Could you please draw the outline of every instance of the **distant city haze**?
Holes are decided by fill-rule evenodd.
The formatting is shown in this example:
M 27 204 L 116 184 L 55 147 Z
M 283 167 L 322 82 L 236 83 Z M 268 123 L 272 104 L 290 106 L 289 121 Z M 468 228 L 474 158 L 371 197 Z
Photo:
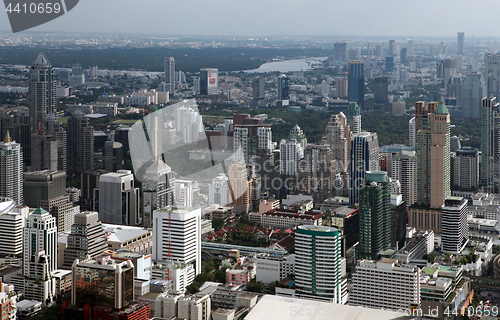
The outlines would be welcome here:
M 312 0 L 308 1 L 290 0 L 286 1 L 268 0 L 239 1 L 231 0 L 193 0 L 177 1 L 155 0 L 142 1 L 136 0 L 84 0 L 74 9 L 59 18 L 35 28 L 29 31 L 73 32 L 156 33 L 179 35 L 232 35 L 255 36 L 288 35 L 377 36 L 455 36 L 457 31 L 464 31 L 467 38 L 473 35 L 497 37 L 500 21 L 492 13 L 500 11 L 500 2 L 483 0 L 471 2 L 466 0 L 416 1 L 386 0 L 358 0 L 344 1 Z M 11 31 L 5 10 L 0 15 L 0 31 Z

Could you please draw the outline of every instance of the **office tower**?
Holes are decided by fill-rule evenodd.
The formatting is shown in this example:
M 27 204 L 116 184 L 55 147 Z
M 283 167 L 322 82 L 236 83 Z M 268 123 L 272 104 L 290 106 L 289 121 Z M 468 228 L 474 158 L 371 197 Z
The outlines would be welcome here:
M 294 139 L 288 140 L 282 139 L 280 142 L 280 174 L 283 176 L 291 176 L 296 177 L 299 173 L 299 162 L 304 156 L 304 150 L 301 144 Z
M 373 108 L 375 112 L 385 112 L 389 111 L 388 92 L 388 86 L 389 82 L 387 77 L 376 77 L 373 84 L 374 100 Z
M 26 223 L 23 233 L 23 275 L 28 278 L 41 280 L 42 284 L 44 300 L 38 300 L 45 303 L 45 299 L 50 299 L 55 295 L 55 291 L 51 290 L 55 283 L 55 279 L 51 279 L 51 273 L 57 269 L 57 234 L 56 219 L 40 207 L 31 213 L 26 219 Z M 26 294 L 29 286 L 25 281 L 25 298 L 33 299 L 33 293 L 29 298 Z M 54 284 L 51 283 L 53 280 Z
M 83 75 L 83 66 L 81 64 L 77 63 L 73 65 L 72 64 L 72 69 L 71 74 L 74 76 L 79 76 Z
M 44 126 L 44 118 L 50 113 L 56 114 L 56 83 L 54 80 L 54 71 L 50 63 L 44 54 L 41 51 L 36 60 L 30 68 L 29 75 L 29 106 L 31 122 L 31 133 Z
M 464 54 L 465 35 L 465 33 L 463 32 L 458 32 L 457 35 L 457 53 L 460 55 Z
M 320 92 L 321 96 L 329 96 L 330 94 L 330 83 L 325 80 L 324 79 L 321 83 L 321 88 Z
M 304 151 L 304 157 L 299 164 L 299 180 L 300 182 L 298 187 L 300 191 L 313 196 L 314 202 L 319 203 L 332 196 L 335 174 L 337 173 L 335 169 L 335 162 L 332 158 L 332 152 L 330 146 L 326 145 L 319 145 L 309 144 Z
M 258 150 L 265 150 L 272 151 L 272 133 L 270 125 L 264 125 L 262 119 L 252 118 L 248 115 L 244 120 L 240 121 L 233 120 L 234 130 L 234 147 L 236 151 L 238 145 L 241 146 L 247 164 L 253 163 L 252 159 L 256 156 Z
M 415 148 L 416 144 L 416 132 L 415 121 L 415 117 L 412 117 L 409 121 L 409 146 Z
M 89 78 L 93 81 L 97 80 L 98 76 L 98 67 L 97 65 L 93 65 L 89 67 Z
M 382 50 L 382 46 L 379 44 L 377 44 L 376 47 L 376 51 L 375 55 L 377 60 L 380 60 L 381 59 L 383 54 Z
M 176 206 L 191 207 L 193 206 L 194 198 L 194 194 L 193 185 L 194 181 L 188 180 L 184 180 L 176 179 L 174 185 L 174 197 Z
M 391 195 L 387 173 L 383 171 L 367 171 L 365 175 L 365 179 L 359 191 L 360 238 L 359 249 L 359 254 L 361 258 L 370 259 L 378 259 L 380 254 L 391 247 Z
M 402 48 L 400 52 L 400 60 L 401 64 L 406 65 L 407 65 L 407 48 Z
M 197 110 L 190 107 L 180 107 L 175 109 L 174 114 L 175 129 L 178 135 L 181 136 L 183 143 L 193 143 L 199 141 L 204 128 L 203 126 L 202 117 Z M 148 117 L 147 121 L 152 121 L 149 126 L 150 130 L 156 130 L 158 139 L 158 147 L 162 147 L 162 143 L 166 140 L 166 132 L 169 128 L 159 127 L 162 122 L 161 118 L 157 117 Z M 158 130 L 154 129 L 158 127 Z M 158 120 L 154 119 L 158 118 Z
M 0 142 L 0 197 L 5 197 L 13 199 L 19 206 L 23 205 L 23 152 L 20 145 L 11 139 L 9 131 L 4 138 L 3 142 Z
M 496 97 L 498 101 L 500 98 L 500 53 L 485 53 L 485 69 L 484 73 L 486 85 L 486 94 L 483 96 L 490 97 Z
M 29 164 L 31 161 L 31 131 L 30 116 L 28 108 L 18 108 L 18 113 L 16 117 L 16 123 L 14 127 L 13 132 L 9 131 L 11 136 L 13 140 L 20 144 L 23 151 L 23 159 L 24 163 Z M 1 138 L 5 137 L 5 135 Z
M 401 192 L 403 199 L 407 206 L 410 206 L 415 203 L 417 194 L 417 160 L 415 156 L 415 151 L 403 151 L 393 156 L 392 162 L 392 178 L 399 180 L 401 185 Z
M 394 56 L 396 52 L 395 49 L 395 40 L 389 40 L 388 50 L 387 55 L 390 56 Z
M 52 135 L 48 135 L 40 131 L 36 133 L 32 133 L 31 138 L 31 171 L 48 170 L 53 171 L 57 170 L 58 164 L 58 142 L 56 138 Z
M 366 260 L 360 260 L 352 277 L 353 282 L 352 289 L 349 295 L 348 304 L 370 308 L 398 310 L 411 310 L 410 305 L 420 305 L 420 268 L 403 265 L 400 265 L 397 260 L 393 259 L 384 258 L 378 261 Z
M 413 55 L 415 53 L 414 50 L 414 41 L 413 39 L 409 39 L 408 42 L 408 53 L 409 55 Z
M 337 42 L 335 43 L 334 44 L 334 56 L 335 60 L 339 61 L 343 61 L 347 59 L 347 43 L 345 42 Z
M 178 84 L 182 84 L 186 82 L 186 78 L 185 73 L 179 70 L 180 71 L 175 71 L 175 83 Z
M 302 147 L 304 149 L 306 148 L 307 144 L 307 139 L 302 129 L 296 124 L 290 131 L 290 133 L 288 137 L 289 140 L 295 139 Z
M 459 137 L 455 136 L 451 136 L 453 137 L 450 137 L 450 152 L 455 152 L 461 149 L 461 145 Z
M 289 80 L 286 75 L 281 75 L 278 77 L 277 96 L 277 100 L 287 100 L 290 98 L 289 95 Z
M 265 98 L 265 78 L 261 76 L 254 78 L 252 82 L 253 92 L 253 99 L 261 99 Z
M 118 172 L 111 172 L 100 176 L 99 185 L 99 189 L 95 189 L 94 198 L 94 211 L 99 212 L 99 220 L 104 223 L 118 224 L 135 226 L 139 224 L 139 188 L 134 188 L 134 177 L 130 170 L 118 170 Z
M 352 131 L 352 134 L 357 134 L 361 132 L 361 110 L 359 106 L 355 103 L 349 103 L 349 104 L 345 114 L 351 131 Z
M 228 204 L 233 201 L 231 195 L 230 197 L 228 178 L 226 174 L 221 173 L 217 177 L 213 178 L 211 183 L 209 186 L 209 205 L 217 204 L 222 205 Z
M 305 226 L 303 225 L 298 227 L 295 239 L 295 278 L 298 294 L 303 298 L 318 300 L 324 300 L 339 304 L 345 304 L 347 299 L 346 289 L 344 283 L 346 279 L 342 280 L 341 269 L 341 261 L 340 234 L 338 229 L 333 227 L 319 226 Z
M 406 113 L 406 103 L 400 96 L 396 101 L 392 103 L 392 114 L 395 115 L 405 115 Z
M 233 206 L 235 213 L 239 214 L 243 212 L 251 212 L 252 190 L 252 178 L 248 171 L 247 172 L 247 167 L 244 162 L 240 161 L 235 161 L 230 164 L 227 168 L 227 172 L 230 183 L 231 191 L 230 190 L 232 201 L 230 204 Z
M 67 150 L 68 154 L 68 174 L 79 174 L 82 172 L 93 169 L 94 137 L 94 130 L 90 123 L 89 118 L 85 117 L 83 113 L 79 108 L 73 115 L 67 118 L 68 124 L 68 146 Z
M 15 129 L 15 118 L 11 115 L 3 111 L 0 111 L 0 139 L 1 139 L 6 136 L 8 130 L 11 133 L 13 133 Z
M 474 149 L 470 147 L 463 147 L 457 151 L 454 162 L 454 187 L 465 189 L 478 189 L 479 183 L 479 155 L 478 150 Z
M 456 104 L 458 106 L 463 106 L 463 95 L 464 83 L 464 79 L 465 78 L 460 75 L 454 75 L 449 78 L 449 79 L 447 83 L 445 83 L 446 95 L 447 98 L 455 98 Z
M 344 77 L 341 77 L 336 79 L 336 97 L 339 98 L 343 99 L 344 98 L 348 98 L 348 79 Z
M 204 68 L 200 70 L 200 94 L 203 95 L 218 95 L 219 91 L 218 84 L 218 69 L 214 68 Z
M 122 169 L 123 165 L 123 151 L 122 144 L 113 140 L 105 142 L 104 151 L 104 157 L 103 166 L 106 171 L 111 171 L 115 172 Z
M 108 313 L 114 309 L 119 309 L 127 307 L 133 302 L 134 296 L 134 266 L 131 260 L 122 261 L 113 259 L 107 255 L 103 255 L 95 259 L 75 260 L 71 268 L 72 274 L 71 301 L 71 305 L 77 305 L 81 306 L 90 305 L 94 307 L 94 314 L 101 319 L 113 319 L 113 316 L 106 314 L 102 317 L 101 313 Z M 131 315 L 131 317 L 115 317 L 118 319 L 143 319 L 143 317 L 136 317 Z M 97 307 L 103 307 L 100 312 Z M 135 309 L 131 308 L 131 311 Z
M 74 219 L 74 223 L 71 227 L 71 232 L 67 239 L 67 246 L 64 250 L 64 266 L 71 266 L 76 259 L 85 260 L 89 255 L 92 260 L 93 259 L 102 254 L 107 249 L 106 236 L 102 224 L 98 219 L 98 213 L 87 211 L 75 215 Z
M 81 188 L 80 205 L 82 211 L 88 211 L 93 210 L 94 206 L 94 189 L 99 189 L 99 184 L 100 176 L 109 172 L 105 170 L 100 169 L 98 170 L 92 170 L 81 173 Z
M 394 68 L 394 57 L 390 56 L 389 56 L 385 58 L 385 71 L 390 72 L 392 72 Z
M 468 203 L 467 199 L 460 197 L 448 197 L 442 206 L 442 232 L 441 237 L 442 251 L 447 253 L 456 254 L 460 254 L 465 247 L 469 239 L 469 229 L 467 219 L 468 207 Z
M 500 118 L 499 105 L 496 100 L 496 97 L 482 98 L 482 105 L 481 112 L 482 116 L 481 127 L 481 183 L 482 187 L 485 192 L 495 193 L 499 193 L 499 176 L 498 159 L 500 156 Z
M 57 168 L 54 170 L 62 171 L 66 172 L 67 168 L 67 135 L 61 124 L 52 113 L 49 113 L 45 119 L 46 123 L 45 124 L 45 132 L 49 135 L 53 136 L 57 141 Z
M 168 86 L 168 90 L 172 96 L 175 92 L 175 61 L 173 57 L 165 57 L 164 64 L 164 81 Z
M 23 208 L 16 208 L 17 204 L 13 199 L 9 198 L 0 197 L 0 252 L 2 257 L 20 257 L 23 251 L 23 229 L 27 215 L 29 214 L 29 209 L 25 207 Z
M 486 96 L 486 89 L 482 74 L 476 72 L 474 73 L 470 73 L 465 76 L 463 87 L 463 117 L 467 119 L 481 119 L 481 102 L 482 98 Z
M 454 59 L 446 59 L 444 60 L 443 73 L 443 81 L 445 89 L 447 85 L 448 84 L 450 79 L 455 75 L 456 75 L 456 60 Z
M 326 142 L 330 147 L 332 151 L 332 159 L 336 161 L 336 172 L 348 172 L 349 160 L 349 154 L 351 139 L 351 133 L 347 118 L 344 113 L 340 112 L 341 113 L 332 115 L 326 127 Z
M 191 284 L 197 274 L 201 273 L 201 209 L 168 206 L 154 211 L 153 220 L 153 260 L 158 261 L 164 261 L 168 263 L 172 261 L 188 264 L 192 264 L 194 268 L 189 274 L 186 282 L 186 286 Z
M 25 205 L 33 208 L 40 207 L 47 211 L 56 218 L 58 232 L 69 231 L 74 221 L 74 214 L 79 213 L 80 207 L 73 204 L 65 190 L 66 188 L 66 173 L 58 171 L 51 171 L 45 170 L 25 173 L 24 180 Z
M 350 204 L 354 204 L 359 203 L 359 189 L 364 184 L 366 171 L 378 171 L 380 168 L 378 138 L 376 133 L 366 132 L 363 132 L 356 134 L 352 137 L 350 151 L 350 164 L 349 177 L 350 181 L 349 186 L 349 200 Z
M 201 86 L 200 77 L 194 76 L 193 79 L 193 92 L 194 90 L 197 95 L 198 93 L 199 95 Z
M 356 102 L 362 109 L 364 106 L 365 83 L 364 72 L 364 62 L 359 60 L 350 60 L 348 63 L 348 96 L 350 102 Z
M 418 182 L 417 193 L 417 202 L 421 202 L 430 203 L 431 208 L 440 208 L 443 203 L 445 198 L 451 195 L 450 188 L 450 116 L 442 98 L 439 102 L 429 102 L 426 107 L 425 102 L 416 102 L 416 155 L 418 160 L 417 169 L 417 178 Z

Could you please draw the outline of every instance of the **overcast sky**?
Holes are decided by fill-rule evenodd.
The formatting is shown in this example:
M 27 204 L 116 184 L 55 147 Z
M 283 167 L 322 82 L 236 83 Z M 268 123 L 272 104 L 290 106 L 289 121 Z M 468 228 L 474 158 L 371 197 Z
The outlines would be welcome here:
M 210 35 L 242 35 L 255 36 L 278 35 L 318 35 L 415 36 L 456 36 L 457 31 L 463 31 L 468 36 L 498 36 L 500 21 L 497 16 L 500 11 L 500 1 L 487 0 L 310 0 L 178 0 L 80 0 L 79 4 L 71 11 L 57 19 L 29 31 L 104 32 L 123 32 Z M 0 30 L 11 31 L 6 12 L 2 12 L 0 19 Z

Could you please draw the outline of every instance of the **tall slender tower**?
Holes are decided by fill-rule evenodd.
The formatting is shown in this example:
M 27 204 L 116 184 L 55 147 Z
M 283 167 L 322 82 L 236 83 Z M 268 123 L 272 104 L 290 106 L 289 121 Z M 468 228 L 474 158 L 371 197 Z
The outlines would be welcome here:
M 30 69 L 29 76 L 29 104 L 31 127 L 31 132 L 43 127 L 44 123 L 43 122 L 48 113 L 56 114 L 56 83 L 54 80 L 54 71 L 50 63 L 42 51 L 41 51 L 37 58 Z
M 0 197 L 5 197 L 12 198 L 19 206 L 23 205 L 23 153 L 20 145 L 11 139 L 9 131 L 7 132 L 3 142 L 0 142 Z
M 173 57 L 166 57 L 164 63 L 165 83 L 169 86 L 169 90 L 170 94 L 176 93 L 175 92 L 175 61 Z
M 349 154 L 351 139 L 351 134 L 350 127 L 348 123 L 347 118 L 341 111 L 340 114 L 332 115 L 329 122 L 326 127 L 326 142 L 330 145 L 332 152 L 332 156 L 337 162 L 337 170 L 343 172 L 348 172 Z
M 68 117 L 68 146 L 67 150 L 68 154 L 68 174 L 79 174 L 82 172 L 93 169 L 93 156 L 94 144 L 93 127 L 90 125 L 89 118 L 85 117 L 83 113 L 80 109 L 77 109 L 73 116 Z
M 485 53 L 485 69 L 484 74 L 486 85 L 486 92 L 485 96 L 490 97 L 496 97 L 498 102 L 500 98 L 500 53 Z
M 362 109 L 364 106 L 365 83 L 364 72 L 364 62 L 357 60 L 350 60 L 348 64 L 348 93 L 350 102 L 356 102 Z
M 460 55 L 462 55 L 464 52 L 465 32 L 458 32 L 457 35 L 457 53 Z
M 483 99 L 482 100 L 481 116 L 482 114 L 481 135 L 481 183 L 482 189 L 486 192 L 499 192 L 499 165 L 498 161 L 500 154 L 500 119 L 499 104 L 495 97 L 488 97 Z
M 355 204 L 359 202 L 359 190 L 363 183 L 364 183 L 366 171 L 376 171 L 380 170 L 380 158 L 379 153 L 378 138 L 376 133 L 366 132 L 361 132 L 361 133 L 354 135 L 351 141 L 350 156 L 350 167 L 349 176 L 350 182 L 349 187 L 349 200 L 350 204 Z

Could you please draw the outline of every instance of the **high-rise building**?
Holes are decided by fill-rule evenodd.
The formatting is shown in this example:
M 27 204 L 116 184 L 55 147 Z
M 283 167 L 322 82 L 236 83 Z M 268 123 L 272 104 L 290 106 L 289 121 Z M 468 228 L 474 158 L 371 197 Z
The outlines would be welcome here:
M 313 196 L 314 202 L 321 203 L 326 199 L 332 196 L 334 182 L 336 171 L 334 166 L 335 162 L 332 158 L 332 152 L 330 146 L 326 145 L 319 145 L 309 144 L 304 151 L 304 158 L 300 161 L 299 168 L 300 172 L 299 177 L 300 182 L 298 187 L 300 191 Z
M 463 103 L 462 107 L 463 111 L 463 117 L 467 119 L 481 119 L 481 101 L 486 94 L 486 89 L 482 74 L 475 72 L 466 75 L 464 80 L 463 89 Z
M 49 170 L 53 171 L 57 170 L 58 164 L 58 142 L 56 138 L 52 135 L 48 135 L 40 131 L 32 133 L 31 138 L 31 171 Z
M 29 89 L 29 106 L 31 122 L 31 131 L 33 132 L 44 126 L 44 119 L 49 113 L 56 114 L 56 83 L 54 80 L 54 71 L 50 63 L 44 54 L 41 51 L 36 60 L 30 68 Z
M 347 118 L 344 113 L 340 112 L 341 113 L 332 115 L 326 127 L 326 142 L 330 147 L 332 151 L 332 158 L 336 161 L 336 165 L 337 171 L 342 172 L 348 172 L 349 160 L 349 154 L 351 138 L 351 134 L 350 127 L 348 123 Z
M 405 115 L 406 113 L 406 103 L 400 96 L 397 100 L 392 103 L 392 114 L 395 115 Z
M 359 203 L 359 189 L 364 184 L 365 178 L 365 173 L 368 171 L 376 171 L 380 170 L 380 162 L 378 140 L 377 134 L 369 132 L 362 132 L 352 137 L 350 150 L 349 191 L 349 200 L 350 204 L 354 204 Z
M 444 66 L 443 73 L 444 71 L 443 78 L 443 82 L 445 89 L 447 86 L 447 85 L 452 77 L 456 75 L 456 60 L 454 59 L 445 59 L 444 62 Z
M 13 199 L 20 206 L 24 204 L 23 197 L 23 153 L 21 145 L 12 140 L 8 131 L 7 132 L 2 143 L 0 141 L 0 197 L 5 197 Z
M 68 154 L 68 174 L 79 174 L 82 172 L 93 169 L 94 143 L 94 130 L 90 123 L 89 118 L 86 117 L 80 109 L 77 109 L 75 113 L 67 119 L 68 123 L 68 146 L 67 150 Z
M 264 99 L 265 97 L 265 78 L 261 76 L 254 78 L 252 83 L 253 91 L 253 99 Z
M 360 238 L 359 249 L 359 254 L 361 258 L 370 259 L 378 259 L 380 254 L 391 247 L 391 195 L 387 173 L 383 171 L 367 171 L 365 177 L 364 183 L 359 191 Z
M 415 148 L 416 144 L 416 132 L 415 121 L 415 117 L 412 117 L 409 121 L 409 146 Z
M 86 211 L 75 215 L 74 219 L 74 223 L 71 228 L 71 232 L 67 239 L 67 246 L 64 250 L 64 266 L 71 266 L 76 259 L 85 260 L 89 256 L 93 259 L 102 254 L 107 249 L 107 245 L 105 237 L 105 233 L 101 223 L 98 219 L 98 212 L 90 212 Z
M 203 95 L 218 95 L 219 91 L 218 84 L 218 69 L 214 68 L 204 68 L 200 70 L 200 94 Z
M 350 102 L 356 102 L 362 109 L 364 106 L 365 83 L 364 72 L 364 62 L 359 60 L 350 60 L 348 63 L 348 97 Z
M 460 254 L 465 247 L 469 239 L 469 229 L 467 221 L 468 207 L 468 203 L 467 199 L 460 197 L 448 197 L 442 206 L 442 232 L 441 237 L 442 251 L 447 253 L 456 254 Z
M 389 56 L 385 58 L 385 71 L 390 72 L 392 72 L 394 69 L 394 58 L 395 57 Z
M 20 257 L 23 252 L 23 230 L 26 218 L 29 214 L 29 208 L 25 207 L 16 207 L 16 203 L 13 199 L 0 197 L 0 253 L 2 257 Z
M 454 161 L 454 187 L 466 189 L 478 189 L 479 183 L 479 155 L 478 150 L 474 149 L 470 147 L 463 147 L 457 151 Z
M 348 98 L 348 79 L 344 77 L 340 77 L 338 78 L 337 78 L 335 83 L 336 87 L 336 97 L 339 98 L 343 99 L 344 98 Z
M 465 35 L 465 33 L 463 32 L 458 32 L 457 35 L 457 52 L 459 55 L 463 55 L 464 53 Z
M 481 125 L 481 186 L 484 191 L 498 193 L 500 189 L 499 186 L 499 164 L 498 160 L 500 156 L 500 112 L 496 97 L 482 98 L 481 118 L 482 116 Z
M 343 61 L 347 59 L 347 43 L 345 42 L 337 42 L 335 43 L 334 44 L 334 56 L 335 60 L 339 61 Z
M 297 176 L 299 173 L 299 161 L 303 158 L 304 154 L 304 150 L 300 144 L 294 139 L 288 140 L 282 139 L 280 143 L 280 174 L 284 176 Z
M 360 260 L 353 275 L 353 285 L 349 297 L 348 304 L 370 308 L 379 308 L 395 310 L 410 310 L 410 305 L 420 305 L 420 268 L 407 265 L 400 265 L 396 259 L 383 258 L 379 261 L 367 260 Z
M 194 269 L 188 276 L 186 287 L 192 282 L 197 274 L 201 273 L 201 209 L 169 206 L 164 208 L 154 211 L 153 220 L 153 260 L 171 262 L 179 262 L 193 265 Z
M 401 64 L 406 65 L 407 65 L 407 48 L 402 48 L 400 51 L 400 60 Z
M 403 197 L 404 202 L 409 206 L 415 203 L 417 194 L 417 160 L 415 156 L 415 151 L 403 151 L 393 156 L 392 162 L 392 178 L 399 180 L 401 185 L 401 193 Z
M 14 131 L 10 133 L 11 137 L 18 143 L 20 144 L 23 151 L 23 159 L 25 163 L 29 164 L 31 160 L 31 123 L 29 109 L 27 108 L 19 108 L 18 113 L 16 119 L 16 124 L 14 127 Z
M 485 53 L 485 69 L 484 73 L 486 85 L 486 94 L 483 96 L 490 97 L 496 97 L 498 102 L 500 98 L 500 53 Z
M 119 224 L 135 226 L 139 224 L 139 188 L 134 187 L 134 177 L 131 171 L 127 170 L 118 170 L 118 172 L 111 172 L 100 176 L 99 185 L 99 189 L 94 189 L 94 211 L 99 212 L 99 220 L 104 223 Z
M 168 86 L 168 90 L 170 94 L 174 94 L 175 92 L 175 59 L 172 57 L 166 57 L 164 61 L 164 81 Z
M 352 131 L 352 134 L 357 134 L 361 132 L 361 111 L 359 106 L 355 103 L 349 103 L 349 104 L 345 114 L 351 131 Z
M 108 173 L 108 171 L 100 169 L 98 170 L 92 170 L 81 173 L 81 187 L 80 204 L 82 211 L 88 211 L 93 210 L 94 206 L 94 189 L 99 189 L 99 180 L 101 175 Z
M 235 161 L 230 164 L 227 168 L 228 176 L 230 183 L 230 191 L 232 200 L 231 203 L 236 213 L 247 212 L 251 212 L 252 190 L 252 179 L 250 175 L 244 162 L 240 161 Z
M 103 163 L 104 169 L 111 172 L 111 171 L 115 172 L 122 169 L 123 165 L 123 148 L 121 143 L 120 143 L 113 140 L 105 142 L 104 151 L 104 159 Z
M 373 108 L 375 112 L 385 112 L 389 111 L 388 92 L 388 86 L 389 82 L 387 77 L 376 77 L 373 84 L 374 100 Z
M 290 98 L 289 95 L 289 80 L 286 75 L 281 75 L 278 77 L 277 96 L 277 100 L 287 100 Z
M 338 229 L 333 227 L 319 226 L 305 226 L 303 225 L 298 227 L 295 239 L 295 278 L 297 289 L 297 293 L 303 298 L 318 300 L 324 300 L 339 304 L 345 304 L 347 300 L 347 295 L 345 283 L 346 279 L 342 280 L 341 267 L 341 262 L 340 233 Z
M 382 49 L 382 45 L 378 44 L 376 46 L 375 55 L 377 60 L 381 60 L 383 53 Z
M 396 52 L 395 48 L 396 50 L 395 40 L 389 40 L 388 50 L 387 55 L 390 56 L 394 56 Z
M 408 42 L 408 53 L 409 55 L 413 55 L 415 53 L 414 50 L 414 41 L 413 39 L 409 39 Z
M 57 167 L 55 170 L 67 172 L 67 132 L 63 129 L 62 125 L 52 113 L 49 113 L 45 119 L 46 122 L 45 127 L 45 131 L 48 135 L 52 135 L 57 141 Z

